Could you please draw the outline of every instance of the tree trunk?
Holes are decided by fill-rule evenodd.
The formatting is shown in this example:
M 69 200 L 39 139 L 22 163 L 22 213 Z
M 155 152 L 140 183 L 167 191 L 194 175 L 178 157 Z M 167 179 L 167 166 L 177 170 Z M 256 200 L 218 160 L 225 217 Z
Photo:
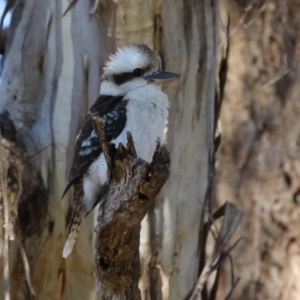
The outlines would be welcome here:
M 171 104 L 167 138 L 167 143 L 171 153 L 171 173 L 168 181 L 157 201 L 156 205 L 143 222 L 140 249 L 141 253 L 142 275 L 140 282 L 140 286 L 143 299 L 183 299 L 197 280 L 199 269 L 199 246 L 201 218 L 203 211 L 205 198 L 209 181 L 209 164 L 212 153 L 215 89 L 216 39 L 217 35 L 216 20 L 217 3 L 209 1 L 148 1 L 120 0 L 117 7 L 116 41 L 118 46 L 130 43 L 138 43 L 142 40 L 147 42 L 153 48 L 158 50 L 162 56 L 165 69 L 181 74 L 180 82 L 171 84 L 165 89 L 170 98 Z
M 98 96 L 101 67 L 108 54 L 117 46 L 143 42 L 162 54 L 165 69 L 182 74 L 180 81 L 172 84 L 165 90 L 171 99 L 170 119 L 167 135 L 168 147 L 171 153 L 171 173 L 170 178 L 155 207 L 143 223 L 141 235 L 141 254 L 142 274 L 140 286 L 143 299 L 182 299 L 192 288 L 198 278 L 200 228 L 202 220 L 205 197 L 208 186 L 213 136 L 215 85 L 216 19 L 217 4 L 213 1 L 144 1 L 122 0 L 117 2 L 101 1 L 95 14 L 90 16 L 90 1 L 77 1 L 63 18 L 62 16 L 70 2 L 20 0 L 14 9 L 2 75 L 0 112 L 8 111 L 18 133 L 16 142 L 9 146 L 20 156 L 19 163 L 13 162 L 11 168 L 19 168 L 24 165 L 24 170 L 19 177 L 21 191 L 27 190 L 25 199 L 20 193 L 17 223 L 20 229 L 14 240 L 10 242 L 10 289 L 11 299 L 28 299 L 34 291 L 38 299 L 95 299 L 93 252 L 93 217 L 86 218 L 81 226 L 76 246 L 68 259 L 62 259 L 61 255 L 70 215 L 70 201 L 59 201 L 66 182 L 67 172 L 71 162 L 76 132 L 88 108 Z M 23 247 L 28 258 L 29 272 L 24 257 Z
M 61 256 L 70 216 L 70 206 L 68 200 L 60 201 L 65 184 L 68 168 L 72 159 L 73 146 L 78 127 L 86 113 L 87 108 L 97 97 L 99 89 L 100 67 L 112 48 L 110 38 L 106 36 L 110 16 L 114 16 L 111 2 L 102 2 L 105 13 L 100 11 L 94 16 L 89 15 L 89 2 L 79 1 L 73 9 L 62 18 L 62 14 L 68 5 L 68 1 L 29 1 L 18 1 L 14 9 L 2 74 L 0 91 L 1 97 L 0 112 L 8 111 L 18 133 L 17 143 L 11 149 L 18 148 L 19 144 L 24 144 L 21 162 L 10 167 L 20 169 L 23 164 L 32 166 L 20 178 L 22 190 L 18 207 L 18 233 L 14 241 L 10 242 L 9 248 L 10 260 L 10 289 L 11 299 L 31 299 L 28 281 L 21 256 L 21 250 L 23 245 L 29 264 L 32 285 L 38 299 L 94 299 L 95 292 L 94 283 L 93 238 L 93 217 L 84 219 L 76 246 L 71 256 L 66 261 Z
M 151 254 L 149 262 L 150 276 L 149 288 L 151 297 L 147 299 L 183 299 L 196 282 L 198 276 L 200 251 L 199 252 L 200 235 L 203 212 L 210 174 L 210 164 L 212 152 L 214 115 L 215 85 L 215 74 L 216 38 L 217 34 L 216 23 L 216 2 L 206 1 L 175 1 L 167 0 L 163 2 L 162 16 L 162 50 L 166 68 L 182 75 L 179 86 L 171 85 L 167 87 L 166 91 L 171 100 L 171 104 L 167 142 L 171 155 L 171 170 L 170 177 L 164 189 L 159 202 L 150 218 L 151 222 Z
M 299 35 L 300 5 L 299 1 L 235 1 L 223 1 L 220 8 L 224 30 L 228 13 L 231 19 L 229 70 L 221 116 L 221 131 L 222 141 L 218 157 L 218 166 L 216 198 L 219 204 L 230 198 L 245 214 L 239 233 L 243 240 L 233 253 L 236 275 L 242 277 L 232 299 L 284 299 L 294 300 L 299 299 L 300 287 L 299 262 L 300 258 L 299 233 L 299 218 L 300 214 L 299 197 L 300 186 L 299 141 L 300 86 L 299 75 L 300 40 Z M 228 271 L 224 269 L 223 286 L 218 298 L 223 300 L 224 290 L 230 285 Z

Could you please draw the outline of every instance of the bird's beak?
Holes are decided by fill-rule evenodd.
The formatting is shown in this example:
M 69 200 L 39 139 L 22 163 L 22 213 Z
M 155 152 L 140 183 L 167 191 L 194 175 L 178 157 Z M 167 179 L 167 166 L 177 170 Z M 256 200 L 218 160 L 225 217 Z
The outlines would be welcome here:
M 151 74 L 142 76 L 142 78 L 152 83 L 161 84 L 168 83 L 178 79 L 180 76 L 181 75 L 177 74 L 160 70 L 156 72 L 154 72 Z

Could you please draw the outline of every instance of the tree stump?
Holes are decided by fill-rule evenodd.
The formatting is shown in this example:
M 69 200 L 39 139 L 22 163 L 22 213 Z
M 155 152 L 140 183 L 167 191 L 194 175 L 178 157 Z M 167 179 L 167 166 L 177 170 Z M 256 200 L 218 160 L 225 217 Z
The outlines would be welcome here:
M 101 203 L 95 229 L 96 233 L 95 254 L 95 258 L 97 281 L 97 299 L 141 299 L 140 292 L 138 288 L 138 282 L 140 275 L 139 249 L 141 222 L 149 208 L 154 202 L 157 195 L 169 176 L 170 159 L 168 150 L 163 146 L 158 143 L 153 159 L 152 163 L 150 164 L 139 158 L 137 156 L 131 135 L 128 132 L 128 141 L 126 149 L 121 143 L 114 157 L 111 161 L 111 167 L 109 171 L 110 179 L 109 189 Z

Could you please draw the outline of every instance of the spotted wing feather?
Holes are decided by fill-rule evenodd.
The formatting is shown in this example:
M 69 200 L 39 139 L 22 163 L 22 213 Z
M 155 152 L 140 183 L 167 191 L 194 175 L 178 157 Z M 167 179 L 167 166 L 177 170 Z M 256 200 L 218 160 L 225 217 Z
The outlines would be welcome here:
M 68 178 L 68 182 L 62 197 L 62 199 L 69 189 L 80 176 L 83 175 L 92 162 L 99 156 L 102 151 L 97 135 L 93 127 L 93 124 L 89 114 L 83 122 L 76 141 L 72 166 Z M 128 101 L 119 96 L 115 96 L 101 95 L 90 109 L 90 113 L 97 113 L 104 121 L 104 131 L 107 141 L 109 142 L 119 136 L 125 126 L 127 118 L 126 117 L 126 105 Z

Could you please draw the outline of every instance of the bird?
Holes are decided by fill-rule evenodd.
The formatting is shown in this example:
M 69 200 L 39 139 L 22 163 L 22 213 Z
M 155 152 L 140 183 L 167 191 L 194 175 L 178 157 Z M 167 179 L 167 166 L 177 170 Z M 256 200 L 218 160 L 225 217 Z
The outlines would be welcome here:
M 90 212 L 100 201 L 108 187 L 107 176 L 107 164 L 97 134 L 94 129 L 91 114 L 97 114 L 102 118 L 104 135 L 108 142 L 117 146 L 121 143 L 126 144 L 127 140 L 127 132 L 131 133 L 135 145 L 137 156 L 147 162 L 151 162 L 158 140 L 163 140 L 164 129 L 168 119 L 169 103 L 168 96 L 161 90 L 162 84 L 171 82 L 179 78 L 179 74 L 168 72 L 161 69 L 162 62 L 160 56 L 143 44 L 138 44 L 117 49 L 115 53 L 110 55 L 104 66 L 100 84 L 100 93 L 94 104 L 90 107 L 89 112 L 83 122 L 76 139 L 72 166 L 69 172 L 67 184 L 62 197 L 63 198 L 70 188 L 74 186 L 73 203 L 73 212 L 62 256 L 66 258 L 72 252 L 77 236 L 82 217 Z

